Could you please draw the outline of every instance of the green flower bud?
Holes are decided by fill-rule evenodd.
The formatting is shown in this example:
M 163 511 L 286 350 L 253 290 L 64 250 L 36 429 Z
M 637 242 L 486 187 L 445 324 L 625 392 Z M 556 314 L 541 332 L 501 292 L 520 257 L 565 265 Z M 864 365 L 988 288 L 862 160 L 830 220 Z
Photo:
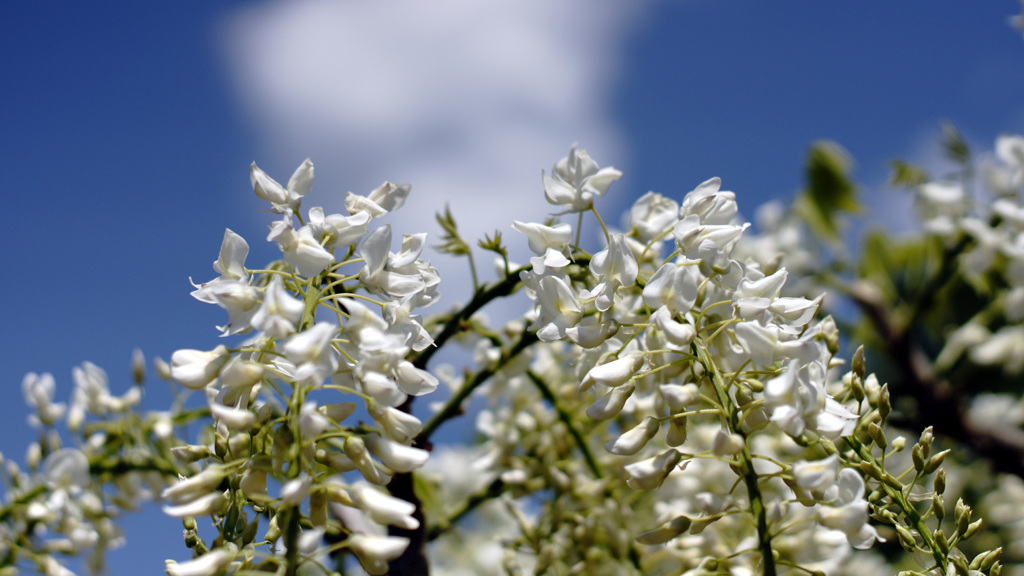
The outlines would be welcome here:
M 924 473 L 929 474 L 935 471 L 942 464 L 947 454 L 951 451 L 948 449 L 940 452 L 930 457 L 924 467 Z
M 853 372 L 859 379 L 863 380 L 866 372 L 866 366 L 864 346 L 861 344 L 855 352 L 851 360 L 851 368 Z
M 935 542 L 939 549 L 943 554 L 948 556 L 949 552 L 949 544 L 947 539 L 943 531 L 940 529 L 935 531 Z
M 895 526 L 901 545 L 908 551 L 913 552 L 916 547 L 916 540 L 912 533 L 907 528 L 897 523 Z
M 934 479 L 933 484 L 934 489 L 937 494 L 943 494 L 946 486 L 945 472 L 943 469 L 939 469 Z

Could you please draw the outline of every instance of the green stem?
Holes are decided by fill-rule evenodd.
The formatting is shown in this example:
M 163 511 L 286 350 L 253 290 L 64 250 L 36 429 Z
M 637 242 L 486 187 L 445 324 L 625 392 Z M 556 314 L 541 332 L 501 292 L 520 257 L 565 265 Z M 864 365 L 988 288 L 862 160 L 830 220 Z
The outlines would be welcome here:
M 489 500 L 496 498 L 501 495 L 505 488 L 505 484 L 499 478 L 490 483 L 485 491 L 474 495 L 467 499 L 459 509 L 448 518 L 431 527 L 428 531 L 427 536 L 427 541 L 432 541 L 446 532 L 453 525 L 480 505 Z
M 561 407 L 553 393 L 544 381 L 535 373 L 531 370 L 526 373 L 529 379 L 533 382 L 540 392 L 543 397 L 554 407 L 560 419 L 567 428 L 582 453 L 587 464 L 596 479 L 601 479 L 603 474 L 597 461 L 585 440 L 573 424 L 571 415 Z
M 464 324 L 466 320 L 488 303 L 498 298 L 512 294 L 520 283 L 519 273 L 530 269 L 530 266 L 523 266 L 513 271 L 497 284 L 484 290 L 477 290 L 474 296 L 468 304 L 449 318 L 441 332 L 434 339 L 434 345 L 420 352 L 411 362 L 418 368 L 425 369 L 432 356 L 452 337 L 465 328 Z
M 726 385 L 716 365 L 707 350 L 702 340 L 696 339 L 693 345 L 700 362 L 711 379 L 716 395 L 726 417 L 727 424 L 731 432 L 738 434 L 744 439 L 743 448 L 739 455 L 740 461 L 737 466 L 739 472 L 747 489 L 748 498 L 750 502 L 750 511 L 756 522 L 758 535 L 758 545 L 762 558 L 764 576 L 776 576 L 775 560 L 772 545 L 772 539 L 767 520 L 767 508 L 759 489 L 759 479 L 754 469 L 752 458 L 746 434 L 741 430 L 738 411 L 728 394 Z
M 591 210 L 601 227 L 605 237 L 606 242 L 610 242 L 610 236 L 606 227 L 602 219 L 596 209 L 591 205 Z
M 477 272 L 474 259 L 471 248 L 467 248 L 467 254 L 474 290 L 476 290 L 479 288 L 479 284 Z
M 45 493 L 46 493 L 47 487 L 41 484 L 34 487 L 29 491 L 19 497 L 9 504 L 0 509 L 0 522 L 7 520 L 13 512 L 16 507 L 26 504 Z
M 487 368 L 476 373 L 472 379 L 464 384 L 448 401 L 445 405 L 424 427 L 416 439 L 415 444 L 419 446 L 429 445 L 429 439 L 441 424 L 454 417 L 462 412 L 462 403 L 481 385 L 525 349 L 538 341 L 537 335 L 533 332 L 524 331 L 519 341 Z
M 927 525 L 924 518 L 909 501 L 902 489 L 897 489 L 885 481 L 879 481 L 879 487 L 895 502 L 910 521 L 913 527 L 920 535 L 925 544 L 929 549 L 937 565 L 941 567 L 941 572 L 945 574 L 948 567 L 948 558 L 939 548 L 930 529 Z M 900 483 L 881 468 L 869 449 L 854 436 L 843 438 L 857 453 L 863 461 L 868 462 L 880 468 L 882 475 L 886 475 L 896 483 Z

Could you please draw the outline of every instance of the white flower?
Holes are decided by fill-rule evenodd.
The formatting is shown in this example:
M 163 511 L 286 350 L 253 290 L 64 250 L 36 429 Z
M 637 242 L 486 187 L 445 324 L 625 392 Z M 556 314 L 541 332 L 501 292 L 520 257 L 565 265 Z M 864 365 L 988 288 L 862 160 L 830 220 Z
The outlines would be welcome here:
M 364 570 L 371 575 L 378 575 L 385 574 L 388 569 L 388 562 L 400 556 L 409 544 L 408 538 L 389 536 L 381 536 L 357 533 L 351 535 L 346 542 L 347 548 L 355 554 Z
M 171 357 L 171 377 L 180 384 L 188 388 L 199 389 L 204 387 L 215 379 L 222 366 L 228 361 L 229 355 L 226 346 L 221 345 L 211 351 L 202 351 L 190 349 L 177 350 Z
M 287 506 L 295 507 L 308 497 L 312 482 L 312 478 L 307 476 L 290 480 L 281 487 L 281 496 L 283 503 Z
M 166 560 L 165 570 L 169 576 L 209 576 L 217 574 L 233 561 L 234 555 L 225 548 L 217 548 L 189 561 L 179 563 L 173 560 Z
M 667 306 L 660 306 L 650 318 L 652 322 L 663 334 L 666 341 L 670 344 L 678 349 L 683 349 L 689 346 L 696 336 L 696 330 L 690 323 L 684 324 L 676 321 Z
M 301 317 L 304 310 L 304 303 L 294 297 L 286 290 L 280 277 L 275 275 L 265 290 L 263 303 L 251 318 L 251 325 L 255 328 L 264 332 L 268 337 L 281 338 L 289 335 L 295 332 L 295 325 Z
M 370 434 L 365 439 L 366 445 L 370 452 L 380 460 L 391 471 L 404 473 L 413 471 L 423 466 L 429 458 L 429 452 L 415 447 L 403 445 L 377 434 Z
M 272 204 L 272 210 L 278 213 L 294 212 L 298 207 L 302 199 L 310 190 L 314 181 L 314 169 L 312 161 L 307 158 L 296 170 L 290 178 L 286 189 L 262 170 L 253 162 L 250 168 L 250 179 L 255 193 L 262 199 Z
M 702 224 L 722 225 L 731 223 L 738 211 L 734 192 L 720 191 L 721 179 L 715 176 L 699 185 L 684 198 L 679 217 L 683 218 L 693 215 L 697 216 Z
M 796 485 L 817 494 L 820 499 L 828 489 L 834 486 L 838 478 L 839 469 L 838 454 L 832 454 L 823 459 L 815 461 L 800 461 L 792 465 L 792 472 Z
M 406 501 L 386 494 L 366 483 L 359 483 L 349 488 L 349 493 L 352 498 L 353 503 L 364 511 L 369 519 L 380 524 L 391 525 L 408 530 L 415 530 L 421 523 L 412 516 L 417 506 Z
M 241 236 L 229 229 L 225 229 L 218 260 L 213 263 L 213 269 L 221 275 L 218 279 L 233 280 L 243 280 L 248 278 L 244 265 L 249 249 L 247 242 Z
M 321 207 L 314 207 L 309 210 L 309 225 L 314 232 L 314 236 L 318 238 L 329 236 L 329 240 L 324 246 L 333 250 L 343 249 L 359 242 L 368 230 L 368 224 L 372 218 L 369 212 L 361 211 L 346 217 L 339 214 L 332 214 L 325 216 Z
M 540 308 L 540 314 L 532 326 L 537 328 L 538 338 L 543 341 L 552 341 L 561 339 L 566 337 L 566 329 L 575 325 L 583 318 L 583 309 L 570 288 L 560 277 L 546 276 L 540 279 L 536 293 L 537 301 Z
M 88 458 L 80 450 L 69 448 L 64 448 L 50 454 L 43 462 L 43 476 L 49 488 L 66 490 L 85 487 L 90 481 Z
M 243 400 L 247 403 L 251 388 L 261 381 L 264 371 L 264 365 L 254 362 L 241 360 L 241 357 L 233 357 L 223 368 L 220 372 L 220 383 L 221 393 L 219 400 L 226 405 L 233 405 Z
M 613 388 L 606 394 L 592 404 L 586 411 L 587 416 L 595 420 L 605 420 L 613 418 L 621 412 L 626 402 L 635 390 L 635 384 L 629 381 L 627 384 Z
M 563 268 L 570 263 L 564 252 L 571 240 L 572 230 L 570 224 L 558 224 L 552 227 L 534 223 L 526 223 L 514 221 L 512 227 L 526 235 L 530 249 L 539 255 L 530 259 L 535 273 L 544 275 L 547 268 Z
M 371 289 L 395 299 L 410 297 L 426 288 L 425 280 L 418 274 L 407 274 L 394 269 L 394 264 L 403 265 L 412 263 L 405 258 L 410 255 L 411 251 L 403 250 L 403 257 L 393 256 L 389 252 L 392 236 L 390 225 L 385 225 L 368 234 L 358 250 L 365 263 L 360 272 L 360 280 Z M 408 248 L 404 240 L 402 248 Z M 410 261 L 417 260 L 415 254 Z
M 232 430 L 247 431 L 251 429 L 256 419 L 256 414 L 245 408 L 237 408 L 233 406 L 227 406 L 214 400 L 209 402 L 209 406 L 212 417 L 217 421 L 222 423 Z
M 1024 371 L 1024 326 L 1003 326 L 987 340 L 976 345 L 970 350 L 970 357 L 974 362 L 984 365 L 1002 365 L 1004 371 L 1011 374 L 1016 374 Z
M 22 385 L 23 395 L 28 405 L 36 409 L 36 414 L 29 417 L 29 421 L 35 425 L 41 424 L 45 426 L 52 426 L 63 417 L 66 411 L 66 405 L 62 403 L 53 403 L 55 391 L 55 382 L 51 374 L 47 373 L 40 375 L 29 373 L 23 378 Z
M 258 291 L 246 282 L 238 280 L 219 280 L 204 285 L 192 293 L 193 296 L 203 302 L 216 304 L 226 310 L 229 316 L 228 323 L 224 326 L 217 326 L 224 336 L 245 333 L 251 330 L 251 319 L 258 309 L 259 299 Z
M 590 263 L 590 269 L 598 278 L 600 282 L 593 290 L 581 292 L 580 297 L 584 299 L 594 298 L 596 306 L 600 311 L 606 311 L 612 306 L 616 292 L 620 287 L 632 285 L 638 276 L 638 265 L 627 244 L 623 234 L 612 234 L 606 249 L 594 255 Z
M 619 386 L 630 380 L 644 364 L 644 355 L 639 352 L 632 352 L 618 359 L 593 367 L 583 378 L 576 392 L 581 393 L 592 387 L 595 382 L 606 386 L 613 387 Z
M 589 316 L 582 319 L 579 323 L 572 327 L 566 329 L 566 335 L 572 342 L 585 349 L 593 349 L 600 345 L 616 334 L 620 328 L 620 324 L 612 318 L 606 316 L 604 320 L 599 323 L 596 316 Z
M 630 209 L 629 222 L 631 229 L 635 231 L 640 241 L 646 244 L 663 235 L 670 230 L 678 219 L 679 205 L 673 200 L 654 192 L 648 192 L 638 199 Z
M 865 487 L 864 481 L 854 469 L 845 468 L 839 472 L 837 496 L 831 505 L 818 507 L 818 519 L 823 526 L 842 531 L 846 536 L 851 546 L 857 549 L 862 550 L 870 548 L 876 540 L 885 541 L 877 535 L 875 528 L 868 524 L 868 504 L 863 495 Z
M 380 217 L 387 213 L 398 209 L 404 204 L 411 190 L 411 186 L 407 184 L 399 186 L 389 182 L 384 182 L 383 184 L 371 192 L 367 198 L 348 191 L 345 200 L 345 205 L 349 212 L 354 215 L 364 211 L 374 217 Z
M 283 219 L 274 223 L 266 240 L 277 242 L 284 255 L 285 261 L 295 269 L 301 276 L 310 277 L 318 275 L 334 262 L 334 256 L 321 245 L 314 236 L 312 228 L 303 225 L 298 231 L 294 230 L 291 221 L 291 216 L 286 214 Z
M 568 156 L 560 160 L 552 169 L 552 177 L 542 175 L 546 199 L 551 204 L 559 206 L 569 213 L 586 211 L 592 207 L 594 195 L 603 195 L 611 183 L 621 177 L 622 173 L 611 167 L 601 168 L 593 161 L 585 150 L 579 150 L 573 145 L 570 150 Z
M 188 478 L 180 478 L 178 483 L 165 489 L 161 494 L 162 499 L 173 504 L 180 504 L 190 502 L 201 496 L 204 496 L 214 491 L 228 474 L 222 466 L 210 466 L 203 471 Z
M 333 323 L 322 322 L 293 336 L 284 344 L 283 349 L 285 355 L 295 366 L 295 372 L 292 376 L 296 382 L 306 382 L 317 388 L 338 369 L 338 361 L 331 342 L 337 328 Z
M 534 223 L 526 223 L 518 221 L 513 221 L 512 227 L 527 236 L 529 249 L 536 254 L 543 255 L 550 249 L 561 252 L 567 247 L 572 238 L 572 228 L 569 224 L 563 223 L 550 226 Z
M 220 492 L 214 492 L 199 497 L 179 505 L 165 505 L 161 508 L 165 514 L 169 516 L 182 518 L 190 516 L 203 516 L 220 513 L 227 505 L 228 501 L 224 494 Z
M 724 269 L 732 249 L 750 223 L 745 223 L 741 226 L 726 224 L 704 224 L 696 214 L 690 214 L 678 222 L 673 229 L 673 234 L 678 248 L 687 259 L 694 260 L 701 260 L 701 270 L 707 273 L 716 268 Z
M 732 456 L 742 451 L 744 444 L 743 438 L 739 435 L 720 428 L 715 435 L 713 442 L 713 453 L 718 456 Z
M 627 484 L 634 489 L 649 490 L 660 487 L 671 471 L 682 459 L 682 454 L 674 449 L 669 449 L 655 457 L 642 460 L 626 466 L 625 470 L 629 476 Z
M 999 159 L 1013 170 L 1012 186 L 1017 187 L 1024 183 L 1024 137 L 1017 135 L 1011 136 L 1001 136 L 996 139 L 996 153 Z M 1024 21 L 1019 14 L 1016 18 L 1018 22 Z
M 672 414 L 677 414 L 685 411 L 687 407 L 696 403 L 700 398 L 699 388 L 696 384 L 688 383 L 683 385 L 677 384 L 669 384 L 659 386 L 659 390 L 667 405 Z
M 620 455 L 633 455 L 640 451 L 646 444 L 651 439 L 655 436 L 660 429 L 660 425 L 658 420 L 652 416 L 648 416 L 640 423 L 631 429 L 625 432 L 605 445 L 606 450 L 613 454 Z
M 651 308 L 655 309 L 665 306 L 674 314 L 686 314 L 693 306 L 696 301 L 701 277 L 697 266 L 668 263 L 659 268 L 650 279 L 645 286 L 642 293 L 643 301 Z

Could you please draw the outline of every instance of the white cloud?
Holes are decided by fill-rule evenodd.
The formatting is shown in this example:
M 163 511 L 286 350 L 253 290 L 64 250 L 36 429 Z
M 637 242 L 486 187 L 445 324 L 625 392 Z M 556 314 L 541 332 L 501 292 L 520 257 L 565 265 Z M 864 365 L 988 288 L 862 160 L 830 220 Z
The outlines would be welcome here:
M 432 215 L 448 202 L 466 236 L 475 238 L 498 227 L 510 241 L 521 241 L 510 227 L 512 219 L 542 219 L 550 208 L 543 199 L 540 172 L 565 154 L 571 142 L 578 141 L 602 164 L 622 164 L 623 146 L 611 112 L 611 96 L 624 39 L 642 10 L 642 3 L 532 0 L 361 2 L 329 0 L 296 0 L 261 4 L 235 13 L 226 26 L 229 62 L 241 101 L 273 158 L 257 160 L 281 180 L 307 155 L 317 163 L 317 183 L 311 201 L 337 211 L 344 190 L 365 193 L 384 180 L 413 183 L 413 193 L 408 204 L 392 218 L 396 232 L 437 231 Z

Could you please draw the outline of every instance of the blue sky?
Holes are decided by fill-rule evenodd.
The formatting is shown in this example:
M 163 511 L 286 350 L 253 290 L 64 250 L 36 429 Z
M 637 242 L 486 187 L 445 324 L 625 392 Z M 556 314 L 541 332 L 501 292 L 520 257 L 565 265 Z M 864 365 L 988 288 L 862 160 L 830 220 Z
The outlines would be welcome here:
M 248 186 L 248 165 L 254 160 L 281 181 L 308 155 L 317 165 L 317 183 L 307 204 L 338 210 L 345 191 L 365 193 L 384 180 L 413 183 L 413 198 L 393 220 L 397 232 L 437 232 L 431 215 L 447 201 L 470 235 L 501 228 L 511 242 L 510 220 L 541 219 L 546 212 L 539 176 L 577 140 L 599 162 L 623 169 L 625 176 L 598 205 L 608 220 L 648 189 L 680 198 L 710 176 L 720 176 L 748 215 L 767 198 L 787 198 L 801 186 L 801 161 L 811 140 L 833 138 L 851 151 L 875 220 L 891 224 L 906 220 L 906 198 L 884 189 L 888 159 L 897 156 L 936 166 L 940 122 L 952 120 L 979 149 L 987 149 L 999 133 L 1024 133 L 1024 38 L 1006 20 L 1022 10 L 1019 2 L 799 2 L 679 1 L 622 3 L 573 1 L 364 3 L 304 0 L 276 2 L 77 3 L 73 2 L 3 3 L 0 10 L 6 29 L 0 41 L 0 154 L 5 171 L 5 219 L 0 231 L 5 331 L 0 373 L 11 394 L 1 408 L 0 452 L 18 460 L 31 436 L 19 389 L 24 372 L 53 372 L 63 400 L 70 394 L 72 367 L 88 359 L 108 369 L 116 393 L 128 386 L 131 349 L 166 358 L 179 347 L 215 347 L 222 310 L 193 301 L 187 279 L 209 280 L 225 226 L 242 234 L 253 248 L 250 264 L 277 255 L 263 240 L 270 220 Z M 184 557 L 178 523 L 151 513 L 129 519 L 129 548 L 111 555 L 113 573 L 160 572 L 163 556 Z M 461 266 L 437 259 L 442 271 L 452 269 L 447 293 L 458 299 Z M 157 407 L 167 391 L 156 381 L 146 402 Z M 137 548 L 144 532 L 167 541 Z

